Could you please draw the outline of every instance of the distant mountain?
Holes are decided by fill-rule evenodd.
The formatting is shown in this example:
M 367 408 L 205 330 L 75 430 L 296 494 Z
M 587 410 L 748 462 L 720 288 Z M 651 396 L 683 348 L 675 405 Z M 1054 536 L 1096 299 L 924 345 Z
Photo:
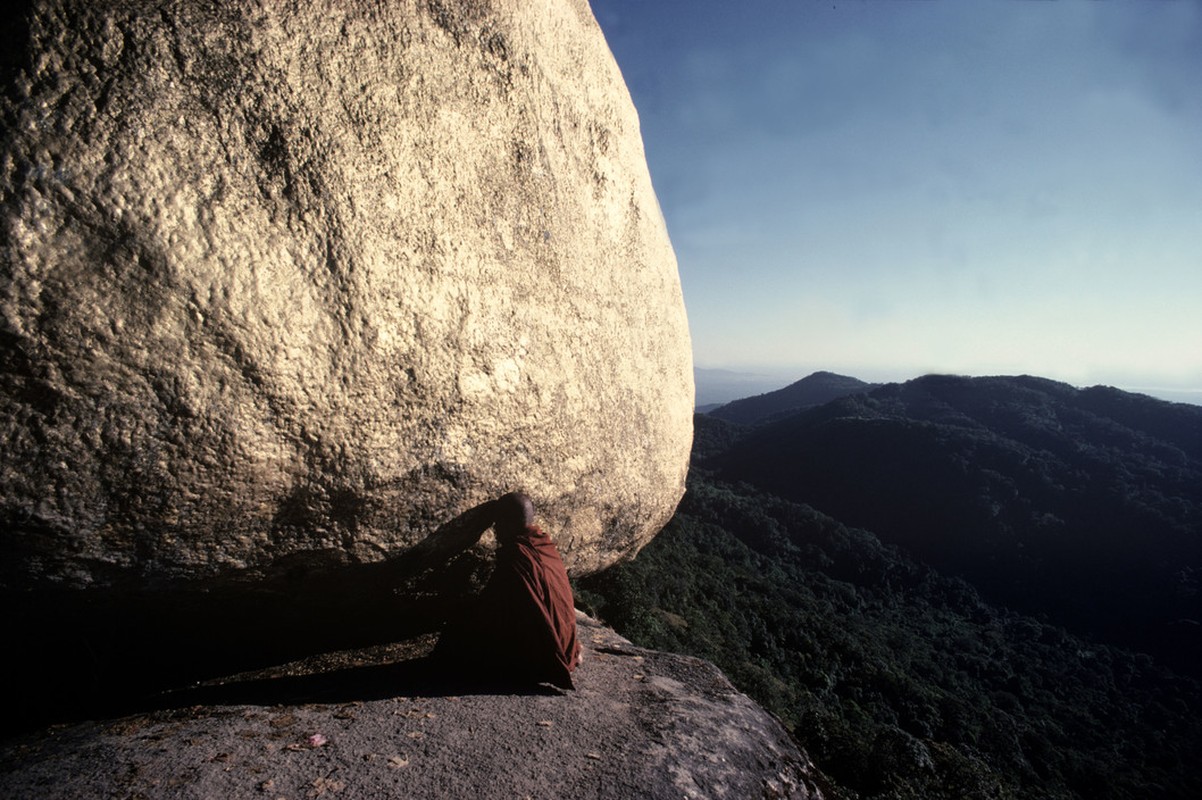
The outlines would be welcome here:
M 746 425 L 760 424 L 793 412 L 824 404 L 845 396 L 870 391 L 878 386 L 857 379 L 820 370 L 783 388 L 763 394 L 733 401 L 708 412 L 712 416 L 730 422 Z
M 750 371 L 694 367 L 695 389 L 695 405 L 698 411 L 705 407 L 715 407 L 737 399 L 751 396 L 775 389 L 783 385 L 791 378 L 792 374 L 772 369 L 760 371 Z
M 699 462 L 727 481 L 745 481 L 781 497 L 809 505 L 849 525 L 866 528 L 938 568 L 969 580 L 990 600 L 1112 642 L 1152 652 L 1181 669 L 1202 673 L 1202 409 L 1102 387 L 1083 389 L 1035 377 L 972 378 L 929 376 L 833 401 L 756 429 L 724 452 Z

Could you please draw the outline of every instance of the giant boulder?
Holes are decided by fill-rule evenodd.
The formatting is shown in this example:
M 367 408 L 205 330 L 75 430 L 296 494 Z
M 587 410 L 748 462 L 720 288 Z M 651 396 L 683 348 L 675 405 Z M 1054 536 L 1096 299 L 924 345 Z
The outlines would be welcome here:
M 66 706 L 124 687 L 140 691 L 172 671 L 214 669 L 388 637 L 435 622 L 450 597 L 484 576 L 489 537 L 435 581 L 390 569 L 433 539 L 456 542 L 473 507 L 508 490 L 526 490 L 576 575 L 595 571 L 636 552 L 666 521 L 682 493 L 691 436 L 691 353 L 675 261 L 646 167 L 635 109 L 585 0 L 309 0 L 258 2 L 36 0 L 11 7 L 0 33 L 0 593 L 5 641 L 20 657 L 8 707 L 45 688 Z
M 674 257 L 645 163 L 636 112 L 585 0 L 450 0 L 100 3 L 47 0 L 26 5 L 4 43 L 4 130 L 0 161 L 0 497 L 0 586 L 6 589 L 171 587 L 178 582 L 267 579 L 300 557 L 311 567 L 365 564 L 396 556 L 474 504 L 513 488 L 531 492 L 574 573 L 592 572 L 636 552 L 670 516 L 682 491 L 690 441 L 692 391 L 688 334 Z

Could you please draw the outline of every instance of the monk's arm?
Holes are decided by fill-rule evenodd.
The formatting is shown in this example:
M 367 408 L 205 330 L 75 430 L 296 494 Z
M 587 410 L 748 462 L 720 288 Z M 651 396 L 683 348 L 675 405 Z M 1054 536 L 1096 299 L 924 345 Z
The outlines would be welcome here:
M 472 508 L 441 526 L 433 533 L 417 544 L 387 562 L 387 572 L 390 579 L 402 579 L 439 566 L 478 542 L 485 531 L 493 524 L 495 517 L 494 500 Z

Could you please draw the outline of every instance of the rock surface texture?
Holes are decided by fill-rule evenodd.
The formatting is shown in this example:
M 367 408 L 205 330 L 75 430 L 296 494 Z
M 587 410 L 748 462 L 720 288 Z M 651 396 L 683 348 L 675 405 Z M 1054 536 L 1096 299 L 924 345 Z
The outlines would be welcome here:
M 273 579 L 299 560 L 321 568 L 373 563 L 402 552 L 472 505 L 515 488 L 530 492 L 573 573 L 590 573 L 637 551 L 669 518 L 683 490 L 691 433 L 692 382 L 688 334 L 675 260 L 646 168 L 636 112 L 586 0 L 335 0 L 101 3 L 47 0 L 18 5 L 3 44 L 3 136 L 0 147 L 0 589 L 167 589 L 179 582 Z
M 8 740 L 0 746 L 0 793 L 7 797 L 274 798 L 278 797 L 537 798 L 694 798 L 744 800 L 751 798 L 822 799 L 825 780 L 775 720 L 739 692 L 708 662 L 638 648 L 587 618 L 580 619 L 585 654 L 576 692 L 517 694 L 481 690 L 452 693 L 404 678 L 406 662 L 380 667 L 364 665 L 333 672 L 245 682 L 222 702 L 191 703 L 196 697 L 181 698 L 178 707 L 60 727 Z M 315 695 L 306 700 L 278 704 L 272 683 Z

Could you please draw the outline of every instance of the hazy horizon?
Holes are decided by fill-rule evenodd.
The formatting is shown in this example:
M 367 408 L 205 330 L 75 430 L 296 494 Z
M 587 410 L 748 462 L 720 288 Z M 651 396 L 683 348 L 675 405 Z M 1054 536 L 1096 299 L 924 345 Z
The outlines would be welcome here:
M 893 369 L 872 370 L 859 374 L 852 370 L 822 367 L 780 366 L 761 368 L 717 368 L 693 367 L 696 382 L 695 407 L 711 406 L 770 392 L 783 388 L 817 372 L 828 372 L 858 379 L 868 383 L 900 383 L 930 374 L 963 374 L 967 377 L 989 377 L 985 375 L 967 375 L 963 373 L 940 373 L 932 371 L 909 374 Z M 1063 381 L 1078 388 L 1100 385 L 1113 386 L 1124 391 L 1151 396 L 1165 401 L 1202 406 L 1202 390 L 1189 390 L 1152 386 L 1122 386 L 1105 382 L 1082 384 Z M 1054 380 L 1059 378 L 1031 373 L 1012 373 L 1033 375 Z
M 1035 375 L 1069 383 L 1202 396 L 1202 120 L 1202 3 L 1009 3 L 761 2 L 591 0 L 638 109 L 649 166 L 678 258 L 697 367 L 800 377 L 820 368 L 869 380 L 904 380 L 924 374 Z

